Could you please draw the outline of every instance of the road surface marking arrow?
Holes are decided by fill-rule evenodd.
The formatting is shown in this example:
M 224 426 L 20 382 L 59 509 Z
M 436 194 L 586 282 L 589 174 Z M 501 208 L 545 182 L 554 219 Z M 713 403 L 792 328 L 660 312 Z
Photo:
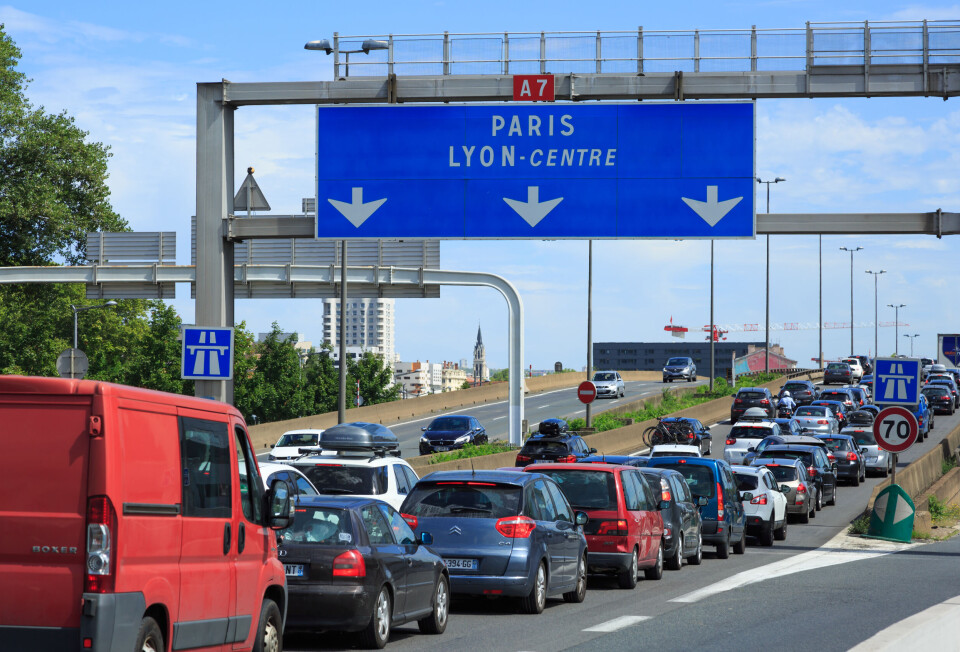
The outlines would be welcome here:
M 707 185 L 707 201 L 705 202 L 684 197 L 680 198 L 712 227 L 718 222 L 743 199 L 743 196 L 723 201 L 718 201 L 718 186 L 712 185 Z
M 564 197 L 539 202 L 539 186 L 527 186 L 528 198 L 525 202 L 504 197 L 504 201 L 514 210 L 533 228 L 562 201 Z
M 387 199 L 385 198 L 364 203 L 362 197 L 363 191 L 363 187 L 354 187 L 352 190 L 352 202 L 348 203 L 332 199 L 328 199 L 329 203 L 356 227 L 359 228 Z

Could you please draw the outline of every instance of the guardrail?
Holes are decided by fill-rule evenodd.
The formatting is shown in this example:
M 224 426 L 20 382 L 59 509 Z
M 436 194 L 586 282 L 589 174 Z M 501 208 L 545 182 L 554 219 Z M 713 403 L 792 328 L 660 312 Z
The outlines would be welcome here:
M 620 73 L 774 71 L 804 71 L 820 66 L 863 66 L 891 64 L 914 64 L 931 65 L 960 63 L 960 21 L 921 21 L 817 23 L 807 22 L 804 28 L 675 31 L 671 30 L 590 31 L 341 35 L 335 31 L 331 47 L 336 80 L 342 73 L 367 76 L 578 73 L 583 74 Z M 350 58 L 350 54 L 362 52 L 367 56 Z

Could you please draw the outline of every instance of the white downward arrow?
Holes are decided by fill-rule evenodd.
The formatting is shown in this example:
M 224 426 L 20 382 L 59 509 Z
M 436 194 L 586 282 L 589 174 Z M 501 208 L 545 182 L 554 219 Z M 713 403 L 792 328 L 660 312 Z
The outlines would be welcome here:
M 539 186 L 527 186 L 528 198 L 525 202 L 504 197 L 504 201 L 524 219 L 531 227 L 535 226 L 563 200 L 563 197 L 553 199 L 542 202 L 539 201 Z
M 684 197 L 680 198 L 712 227 L 718 222 L 744 198 L 742 196 L 723 201 L 718 201 L 718 186 L 712 185 L 707 185 L 707 201 L 705 202 Z
M 328 202 L 345 217 L 356 227 L 360 227 L 387 199 L 385 198 L 364 203 L 362 197 L 363 191 L 363 187 L 354 187 L 352 190 L 352 202 L 348 203 L 328 198 Z

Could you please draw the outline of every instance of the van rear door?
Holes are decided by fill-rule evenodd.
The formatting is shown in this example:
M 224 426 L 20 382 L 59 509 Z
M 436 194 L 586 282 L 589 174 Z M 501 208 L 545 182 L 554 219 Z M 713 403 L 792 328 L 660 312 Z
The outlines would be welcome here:
M 5 377 L 0 380 L 0 446 L 4 447 L 0 461 L 0 545 L 0 573 L 3 589 L 0 593 L 0 641 L 14 649 L 69 649 L 78 645 L 85 562 L 85 530 L 92 402 L 92 396 L 62 393 L 66 386 L 62 380 Z M 20 453 L 30 450 L 32 455 L 25 459 Z

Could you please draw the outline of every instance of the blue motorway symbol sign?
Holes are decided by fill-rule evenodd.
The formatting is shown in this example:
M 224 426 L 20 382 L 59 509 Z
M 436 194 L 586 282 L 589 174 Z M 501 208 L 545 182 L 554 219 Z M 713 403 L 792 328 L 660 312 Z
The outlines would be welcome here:
M 875 363 L 874 402 L 879 405 L 915 405 L 919 402 L 921 366 L 919 360 L 900 358 L 877 358 Z
M 609 104 L 334 107 L 318 107 L 317 237 L 347 239 L 418 238 L 462 239 L 651 238 L 747 238 L 755 236 L 754 105 L 750 103 Z
M 186 379 L 209 380 L 231 380 L 233 375 L 234 328 L 218 327 L 184 326 L 182 333 L 182 357 L 181 378 Z
M 943 357 L 951 361 L 954 366 L 960 365 L 960 336 L 956 335 L 940 335 L 941 345 L 940 343 L 941 351 L 940 352 Z

